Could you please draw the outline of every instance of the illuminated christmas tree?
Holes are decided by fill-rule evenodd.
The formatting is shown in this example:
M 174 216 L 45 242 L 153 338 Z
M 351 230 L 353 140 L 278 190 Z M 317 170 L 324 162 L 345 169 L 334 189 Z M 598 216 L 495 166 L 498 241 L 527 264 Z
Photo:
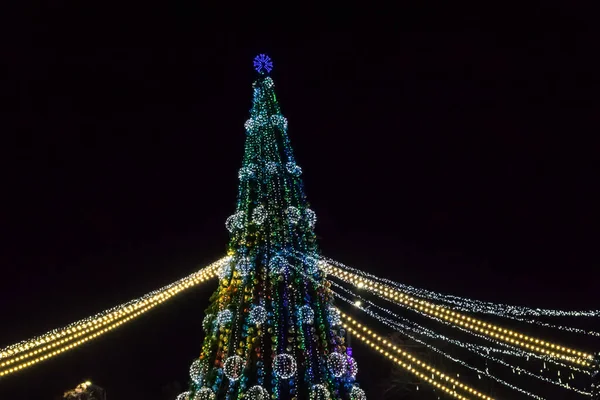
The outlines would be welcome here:
M 258 75 L 253 85 L 253 101 L 249 119 L 245 122 L 246 140 L 243 161 L 239 174 L 239 188 L 236 211 L 225 222 L 231 236 L 228 251 L 229 261 L 219 271 L 220 282 L 203 321 L 205 336 L 200 357 L 192 363 L 190 370 L 191 380 L 190 390 L 180 395 L 177 400 L 239 399 L 254 400 L 280 399 L 345 400 L 362 400 L 367 398 L 355 381 L 357 366 L 350 349 L 345 346 L 339 311 L 334 307 L 328 284 L 319 266 L 319 254 L 314 230 L 316 218 L 305 197 L 301 176 L 302 171 L 295 161 L 287 132 L 288 124 L 280 109 L 275 93 L 273 80 L 268 76 L 273 66 L 269 57 L 261 54 L 253 60 Z

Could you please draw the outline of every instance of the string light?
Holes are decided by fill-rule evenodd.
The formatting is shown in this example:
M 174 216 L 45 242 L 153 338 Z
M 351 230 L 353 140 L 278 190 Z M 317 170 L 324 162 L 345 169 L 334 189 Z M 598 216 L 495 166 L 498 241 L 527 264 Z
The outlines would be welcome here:
M 228 262 L 229 258 L 225 257 L 205 268 L 173 283 L 157 290 L 151 292 L 141 297 L 79 321 L 73 323 L 63 328 L 57 329 L 40 336 L 12 345 L 0 350 L 0 377 L 23 369 L 69 350 L 97 337 L 146 312 L 176 295 L 215 276 L 215 272 L 223 263 Z
M 350 267 L 329 258 L 323 258 L 323 261 L 341 268 L 349 272 L 353 272 L 361 276 L 369 278 L 375 281 L 388 284 L 395 287 L 404 292 L 415 296 L 432 300 L 439 303 L 445 303 L 452 306 L 455 306 L 457 310 L 468 312 L 490 314 L 502 317 L 514 319 L 522 322 L 538 324 L 545 326 L 596 336 L 600 336 L 600 332 L 580 330 L 574 328 L 549 324 L 544 324 L 536 320 L 531 320 L 519 317 L 600 317 L 600 310 L 573 310 L 575 311 L 535 308 L 480 301 L 457 296 L 444 294 L 410 286 L 405 284 L 398 283 L 385 278 L 381 278 L 363 271 Z
M 366 308 L 361 308 L 362 311 L 368 314 L 376 319 L 380 322 L 392 328 L 441 355 L 461 365 L 478 373 L 486 376 L 512 389 L 539 400 L 543 400 L 543 398 L 497 377 L 487 372 L 472 366 L 465 362 L 442 351 L 438 348 L 428 343 L 409 333 L 408 331 L 413 330 L 420 335 L 426 335 L 433 339 L 442 340 L 448 343 L 453 344 L 473 352 L 486 359 L 503 365 L 533 377 L 562 387 L 566 389 L 574 391 L 584 395 L 590 395 L 587 392 L 562 383 L 530 372 L 520 367 L 511 365 L 503 360 L 490 356 L 478 350 L 482 346 L 477 346 L 451 339 L 422 327 L 416 329 L 405 326 L 397 321 L 391 320 L 376 314 Z M 392 313 L 388 310 L 379 307 L 371 302 L 368 302 L 370 305 L 394 315 L 395 318 L 409 322 L 409 321 Z M 351 304 L 351 301 L 340 294 L 336 293 L 339 298 Z M 494 349 L 486 346 L 485 350 L 492 350 Z M 417 326 L 418 324 L 412 323 Z
M 364 282 L 369 290 L 390 302 L 415 310 L 421 311 L 429 317 L 438 317 L 455 326 L 460 326 L 469 330 L 515 345 L 526 348 L 530 350 L 578 364 L 588 366 L 592 355 L 561 346 L 491 324 L 472 317 L 467 316 L 456 311 L 415 298 L 390 287 L 362 278 L 360 279 L 355 275 L 332 266 L 328 271 L 332 275 L 355 285 L 360 281 Z
M 343 322 L 343 327 L 357 338 L 365 343 L 395 363 L 419 378 L 424 381 L 452 396 L 460 400 L 466 400 L 471 398 L 461 394 L 455 390 L 450 388 L 443 383 L 438 382 L 428 374 L 432 373 L 463 390 L 482 399 L 491 400 L 492 398 L 477 391 L 464 384 L 457 381 L 447 375 L 441 373 L 432 367 L 424 363 L 409 355 L 398 347 L 394 351 L 394 346 L 386 340 L 385 343 L 383 338 L 356 321 L 342 314 L 343 318 L 349 322 Z M 423 369 L 428 370 L 427 374 L 414 367 L 412 363 Z M 402 361 L 398 356 L 403 356 L 407 358 L 409 362 Z M 356 326 L 362 331 L 359 331 L 349 324 Z

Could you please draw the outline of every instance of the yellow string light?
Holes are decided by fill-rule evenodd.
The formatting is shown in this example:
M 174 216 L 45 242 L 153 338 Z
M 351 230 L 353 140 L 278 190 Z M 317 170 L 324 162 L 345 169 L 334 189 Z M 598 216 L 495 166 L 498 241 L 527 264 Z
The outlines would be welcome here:
M 431 316 L 440 318 L 448 322 L 493 338 L 502 341 L 536 352 L 584 366 L 589 366 L 593 355 L 545 341 L 474 318 L 445 307 L 431 303 L 427 301 L 410 296 L 394 288 L 348 272 L 328 264 L 326 268 L 327 272 L 339 278 L 361 287 L 366 288 L 381 295 L 391 301 L 422 312 Z
M 216 270 L 226 258 L 224 258 L 197 272 L 179 281 L 178 285 L 170 285 L 154 293 L 151 297 L 147 298 L 131 305 L 130 302 L 120 306 L 116 310 L 97 317 L 87 318 L 84 323 L 58 330 L 16 345 L 10 346 L 0 353 L 5 359 L 0 364 L 0 377 L 32 365 L 66 351 L 105 333 L 126 322 L 146 312 L 174 296 L 187 289 L 216 276 Z M 29 361 L 21 362 L 26 359 L 42 353 L 47 353 Z M 11 364 L 21 363 L 15 366 L 8 368 Z M 78 338 L 74 343 L 66 344 Z
M 383 338 L 365 325 L 358 322 L 341 311 L 341 317 L 347 321 L 342 323 L 343 327 L 357 338 L 365 343 L 392 361 L 431 385 L 460 400 L 466 400 L 470 398 L 456 392 L 455 387 L 471 395 L 483 400 L 494 400 L 493 398 L 478 391 L 421 361 L 406 352 L 391 342 Z M 408 362 L 399 359 L 398 356 L 408 360 Z M 452 384 L 453 388 L 446 386 L 446 384 Z M 426 374 L 418 369 L 428 371 Z M 438 377 L 439 381 L 435 380 L 433 376 Z

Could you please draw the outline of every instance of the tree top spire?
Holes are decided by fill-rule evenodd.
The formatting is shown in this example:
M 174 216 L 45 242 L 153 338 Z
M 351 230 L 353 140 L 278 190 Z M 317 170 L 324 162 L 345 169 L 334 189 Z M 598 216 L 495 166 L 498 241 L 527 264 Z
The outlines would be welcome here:
M 258 73 L 263 75 L 266 74 L 270 73 L 270 72 L 273 68 L 273 63 L 269 56 L 268 56 L 264 54 L 258 54 L 254 59 L 254 63 L 253 61 L 254 68 Z

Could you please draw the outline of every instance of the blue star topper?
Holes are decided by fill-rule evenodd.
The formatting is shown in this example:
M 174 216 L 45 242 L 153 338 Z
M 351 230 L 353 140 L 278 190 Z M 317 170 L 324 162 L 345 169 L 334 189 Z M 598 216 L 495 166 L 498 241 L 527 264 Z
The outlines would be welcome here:
M 273 64 L 271 60 L 267 55 L 263 54 L 260 54 L 254 58 L 254 67 L 256 71 L 262 74 L 267 73 L 269 73 L 273 68 Z

